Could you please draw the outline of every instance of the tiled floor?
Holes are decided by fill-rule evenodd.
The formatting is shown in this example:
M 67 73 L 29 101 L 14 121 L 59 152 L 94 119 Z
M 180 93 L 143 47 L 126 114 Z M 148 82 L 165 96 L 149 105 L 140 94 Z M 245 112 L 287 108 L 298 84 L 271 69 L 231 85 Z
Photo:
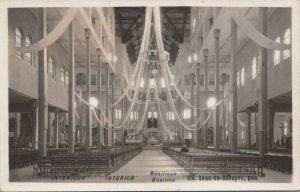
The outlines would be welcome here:
M 112 177 L 96 177 L 88 178 L 84 180 L 77 181 L 69 180 L 53 180 L 45 178 L 36 178 L 32 179 L 32 167 L 28 167 L 12 170 L 10 172 L 10 181 L 35 182 L 76 182 L 97 183 L 108 182 L 112 183 L 117 182 L 121 183 L 128 182 L 138 183 L 143 182 L 152 182 L 153 178 L 159 179 L 158 181 L 166 183 L 173 182 L 186 182 L 188 177 L 188 173 L 181 167 L 169 157 L 161 151 L 157 150 L 145 150 L 137 156 L 117 171 L 109 176 Z M 269 170 L 264 170 L 266 174 L 265 178 L 264 176 L 253 182 L 279 182 L 283 183 L 290 182 L 292 177 L 291 175 L 286 174 Z M 199 181 L 188 181 L 191 182 L 201 182 Z

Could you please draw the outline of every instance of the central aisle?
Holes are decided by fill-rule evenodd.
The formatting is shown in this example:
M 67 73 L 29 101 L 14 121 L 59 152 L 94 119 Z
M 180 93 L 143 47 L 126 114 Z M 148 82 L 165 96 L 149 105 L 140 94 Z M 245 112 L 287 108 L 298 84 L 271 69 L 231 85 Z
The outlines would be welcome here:
M 186 181 L 188 173 L 168 156 L 160 150 L 143 150 L 140 154 L 133 159 L 117 171 L 109 176 L 123 176 L 133 176 L 134 178 L 134 182 L 152 182 L 153 178 L 157 178 L 161 181 L 164 179 L 175 179 L 176 182 L 181 181 Z M 113 177 L 108 178 L 104 178 L 106 182 L 110 182 L 109 179 L 113 179 Z M 111 182 L 117 182 L 115 180 Z M 120 181 L 122 182 L 126 182 L 128 181 Z M 129 182 L 133 182 L 133 181 L 129 181 Z

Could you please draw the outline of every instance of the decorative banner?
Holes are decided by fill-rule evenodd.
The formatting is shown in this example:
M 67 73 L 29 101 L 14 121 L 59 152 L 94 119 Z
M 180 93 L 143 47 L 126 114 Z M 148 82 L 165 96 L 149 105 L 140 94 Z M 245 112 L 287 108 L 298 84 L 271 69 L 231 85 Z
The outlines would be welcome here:
M 69 8 L 63 17 L 53 30 L 45 37 L 37 42 L 29 46 L 21 47 L 16 47 L 16 51 L 24 53 L 25 52 L 36 52 L 41 50 L 51 45 L 52 44 L 62 35 L 69 25 L 73 20 L 76 14 L 77 10 L 77 8 Z
M 239 27 L 240 30 L 244 33 L 253 41 L 259 45 L 265 48 L 275 50 L 277 49 L 278 50 L 290 49 L 292 47 L 289 45 L 278 43 L 262 34 L 262 33 L 255 28 L 242 13 L 239 8 L 229 8 L 229 12 L 230 12 L 232 17 Z

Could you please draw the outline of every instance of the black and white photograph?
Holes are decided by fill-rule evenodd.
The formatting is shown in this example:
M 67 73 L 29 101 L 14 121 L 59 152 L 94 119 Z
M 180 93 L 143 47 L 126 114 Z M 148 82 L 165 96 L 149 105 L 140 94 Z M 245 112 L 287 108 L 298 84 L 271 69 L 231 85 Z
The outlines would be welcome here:
M 1 78 L 0 116 L 1 126 L 0 191 L 59 190 L 139 190 L 278 190 L 299 190 L 299 159 L 300 87 L 299 44 L 300 0 L 282 1 L 278 0 L 256 1 L 129 1 L 34 1 L 2 0 L 0 4 L 1 12 Z

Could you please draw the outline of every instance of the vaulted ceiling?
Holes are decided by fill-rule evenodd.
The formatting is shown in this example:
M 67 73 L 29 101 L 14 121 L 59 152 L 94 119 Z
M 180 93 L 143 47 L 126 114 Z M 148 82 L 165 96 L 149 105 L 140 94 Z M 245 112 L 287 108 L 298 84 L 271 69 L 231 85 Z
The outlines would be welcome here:
M 131 64 L 135 64 L 137 60 L 142 40 L 143 33 L 144 29 L 145 17 L 145 7 L 115 7 L 116 31 L 116 35 L 121 37 L 122 43 L 126 45 L 127 53 Z M 189 27 L 190 19 L 190 7 L 161 7 L 162 25 L 162 32 L 165 50 L 169 52 L 170 56 L 170 65 L 174 65 L 176 61 L 179 50 L 180 44 L 184 43 L 184 38 L 189 35 L 190 25 Z

